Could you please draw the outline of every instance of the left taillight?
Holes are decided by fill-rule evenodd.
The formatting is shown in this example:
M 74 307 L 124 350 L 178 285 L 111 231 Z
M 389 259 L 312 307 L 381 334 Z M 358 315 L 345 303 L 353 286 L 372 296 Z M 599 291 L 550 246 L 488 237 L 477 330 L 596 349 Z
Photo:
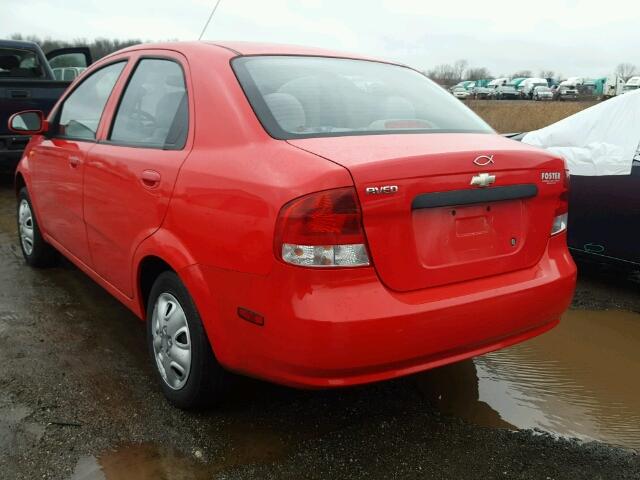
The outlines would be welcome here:
M 370 264 L 367 246 L 362 223 L 362 218 L 356 192 L 352 186 L 318 192 L 298 198 L 286 204 L 281 210 L 276 224 L 275 247 L 275 254 L 286 263 L 309 267 L 353 267 L 366 266 Z
M 560 233 L 566 230 L 568 222 L 568 206 L 570 183 L 570 177 L 569 170 L 565 169 L 564 181 L 563 183 L 564 189 L 559 198 L 555 213 L 551 231 L 552 236 Z

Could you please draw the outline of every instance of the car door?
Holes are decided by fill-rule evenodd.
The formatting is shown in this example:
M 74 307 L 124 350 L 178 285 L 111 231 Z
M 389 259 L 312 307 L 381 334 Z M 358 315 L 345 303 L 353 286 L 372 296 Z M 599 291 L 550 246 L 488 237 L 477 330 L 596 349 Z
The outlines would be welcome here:
M 92 56 L 89 47 L 68 47 L 53 50 L 46 54 L 46 58 L 52 68 L 76 67 L 81 68 L 86 68 L 90 66 L 92 62 Z
M 37 206 L 41 224 L 45 232 L 70 253 L 85 264 L 91 264 L 83 215 L 83 183 L 85 168 L 84 164 L 88 153 L 96 144 L 96 134 L 104 108 L 116 82 L 126 63 L 124 60 L 103 67 L 89 75 L 69 93 L 55 111 L 48 135 L 32 152 L 32 163 L 34 167 L 32 189 Z
M 599 176 L 572 176 L 571 181 L 568 236 L 569 247 L 589 253 L 640 264 L 640 250 L 637 240 L 640 236 L 640 161 L 634 161 L 631 175 Z
M 177 53 L 160 51 L 139 57 L 118 100 L 114 99 L 112 120 L 102 133 L 103 138 L 90 152 L 86 163 L 84 199 L 84 211 L 89 245 L 96 272 L 127 296 L 133 297 L 132 272 L 132 259 L 137 246 L 161 226 L 178 172 L 190 149 L 189 95 L 186 87 L 188 78 L 185 60 Z

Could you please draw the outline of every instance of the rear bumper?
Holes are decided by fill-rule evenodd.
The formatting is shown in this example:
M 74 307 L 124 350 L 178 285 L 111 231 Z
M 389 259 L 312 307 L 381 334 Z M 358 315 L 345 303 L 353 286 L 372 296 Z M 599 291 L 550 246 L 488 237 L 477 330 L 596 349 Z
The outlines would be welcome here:
M 576 281 L 576 269 L 566 247 L 565 234 L 550 239 L 548 250 L 535 267 L 488 278 L 406 293 L 393 292 L 383 287 L 372 268 L 336 271 L 302 269 L 278 264 L 269 276 L 262 277 L 195 265 L 181 272 L 197 304 L 219 361 L 229 369 L 245 374 L 296 387 L 317 388 L 353 385 L 383 380 L 414 373 L 502 348 L 540 334 L 554 326 L 571 301 Z M 263 327 L 239 319 L 236 310 L 241 306 L 262 314 L 266 320 Z

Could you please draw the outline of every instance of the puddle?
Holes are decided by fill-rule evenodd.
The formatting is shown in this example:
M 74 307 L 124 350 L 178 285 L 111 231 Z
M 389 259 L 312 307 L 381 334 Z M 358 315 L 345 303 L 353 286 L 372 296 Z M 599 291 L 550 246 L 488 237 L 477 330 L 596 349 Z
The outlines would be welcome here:
M 195 459 L 182 455 L 171 450 L 144 444 L 142 445 L 128 446 L 112 451 L 104 453 L 98 458 L 92 456 L 82 457 L 78 462 L 70 480 L 159 480 L 163 479 L 180 480 L 197 480 L 210 478 L 211 471 L 202 463 Z
M 224 427 L 228 437 L 228 444 L 213 458 L 203 457 L 202 452 L 195 452 L 190 456 L 168 447 L 150 443 L 126 445 L 100 453 L 99 456 L 84 456 L 79 459 L 73 474 L 69 480 L 191 480 L 210 479 L 218 473 L 235 466 L 268 462 L 274 460 L 282 455 L 286 447 L 282 438 L 275 433 L 258 425 L 238 423 Z
M 17 451 L 22 444 L 31 443 L 37 443 L 41 438 L 45 431 L 45 425 L 25 420 L 31 415 L 32 411 L 25 406 L 11 401 L 4 396 L 0 396 L 0 452 L 12 454 Z
M 459 417 L 473 423 L 492 427 L 528 429 L 538 428 L 560 436 L 575 437 L 585 440 L 596 440 L 640 450 L 640 383 L 637 378 L 640 367 L 640 315 L 628 312 L 571 310 L 565 314 L 560 325 L 551 331 L 525 343 L 464 362 L 428 372 L 417 377 L 418 386 L 425 397 L 445 414 Z

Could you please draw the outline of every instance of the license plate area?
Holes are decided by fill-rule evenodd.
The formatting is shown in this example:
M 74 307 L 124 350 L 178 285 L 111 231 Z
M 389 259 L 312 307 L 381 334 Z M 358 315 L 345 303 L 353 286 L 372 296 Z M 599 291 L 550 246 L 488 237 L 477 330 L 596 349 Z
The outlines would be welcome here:
M 516 254 L 524 243 L 526 229 L 524 224 L 525 214 L 522 200 L 505 201 L 458 206 L 450 206 L 413 210 L 413 226 L 418 257 L 424 268 L 434 268 L 472 263 Z

